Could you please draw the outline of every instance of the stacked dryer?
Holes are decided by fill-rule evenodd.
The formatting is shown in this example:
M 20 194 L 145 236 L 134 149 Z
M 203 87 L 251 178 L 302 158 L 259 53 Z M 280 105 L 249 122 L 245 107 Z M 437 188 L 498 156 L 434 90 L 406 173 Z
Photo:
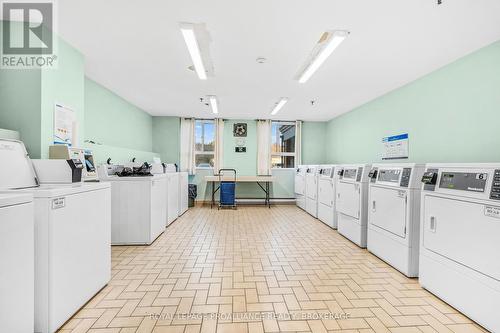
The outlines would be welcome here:
M 500 262 L 499 258 L 500 248 L 500 164 L 428 164 L 422 180 L 424 184 L 422 189 L 421 218 L 420 263 L 419 280 L 422 286 L 492 332 L 500 332 Z
M 337 171 L 339 170 L 333 165 L 322 165 L 319 173 L 318 186 L 318 219 L 324 223 L 332 228 L 337 229 L 337 216 L 335 208 L 335 196 L 336 182 L 338 178 Z
M 305 183 L 306 211 L 311 215 L 316 218 L 318 217 L 318 182 L 320 167 L 317 165 L 309 165 L 307 168 L 305 178 Z
M 297 169 L 295 171 L 295 178 L 294 189 L 296 200 L 296 205 L 300 208 L 304 210 L 306 209 L 306 205 L 305 180 L 307 168 L 307 166 L 303 165 L 299 165 Z
M 368 250 L 407 276 L 412 277 L 418 276 L 419 234 L 419 228 L 421 180 L 424 170 L 424 165 L 405 163 L 403 164 L 374 164 L 369 175 L 370 182 L 369 187 L 367 246 Z
M 370 170 L 370 165 L 366 164 L 352 164 L 350 165 L 341 165 L 342 171 L 337 182 L 336 195 L 336 207 L 338 214 L 338 232 L 360 247 L 365 248 L 367 240 L 367 210 L 368 188 L 368 174 Z

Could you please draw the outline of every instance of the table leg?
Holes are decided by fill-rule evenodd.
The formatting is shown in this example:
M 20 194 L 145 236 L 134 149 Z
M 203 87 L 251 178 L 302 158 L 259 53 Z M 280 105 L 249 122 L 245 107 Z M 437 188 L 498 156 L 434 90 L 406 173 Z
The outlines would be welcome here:
M 212 193 L 211 208 L 212 210 L 212 208 L 215 203 L 215 198 L 214 200 L 215 196 L 215 182 L 211 182 L 212 186 Z
M 266 197 L 269 208 L 271 208 L 270 203 L 270 192 L 269 194 L 270 189 L 269 182 L 266 182 Z

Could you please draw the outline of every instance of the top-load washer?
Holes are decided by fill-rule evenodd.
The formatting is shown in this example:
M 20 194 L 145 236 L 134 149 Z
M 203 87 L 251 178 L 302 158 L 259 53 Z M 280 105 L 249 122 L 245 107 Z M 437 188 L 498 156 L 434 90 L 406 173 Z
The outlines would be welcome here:
M 165 164 L 165 170 L 167 177 L 167 187 L 168 191 L 166 200 L 167 204 L 167 217 L 166 226 L 170 225 L 173 222 L 178 218 L 179 214 L 179 173 L 175 164 Z
M 371 166 L 367 164 L 351 164 L 347 165 L 341 165 L 342 171 L 337 182 L 336 193 L 336 207 L 338 214 L 338 232 L 360 247 L 365 248 L 367 240 L 367 210 L 368 188 L 368 176 Z
M 332 228 L 337 229 L 337 220 L 335 206 L 335 195 L 336 181 L 338 177 L 337 171 L 338 171 L 335 165 L 321 165 L 320 168 L 318 183 L 318 219 L 324 223 Z
M 418 276 L 419 239 L 421 180 L 424 170 L 424 164 L 404 163 L 396 164 L 373 164 L 369 176 L 368 224 L 367 237 L 367 249 L 374 254 L 407 276 L 412 277 Z
M 135 176 L 121 177 L 117 175 L 122 167 L 119 166 L 103 164 L 98 169 L 98 174 L 101 182 L 110 182 L 112 190 L 112 197 L 111 201 L 112 213 L 112 227 L 111 236 L 112 244 L 117 245 L 149 245 L 164 232 L 167 219 L 167 207 L 165 203 L 167 200 L 167 176 L 164 174 L 156 174 L 153 176 Z
M 111 277 L 111 200 L 110 185 L 106 183 L 75 183 L 51 185 L 43 184 L 44 180 L 38 174 L 51 174 L 47 172 L 36 172 L 22 142 L 11 140 L 0 140 L 0 188 L 3 193 L 28 194 L 33 196 L 35 218 L 34 235 L 35 243 L 34 259 L 35 289 L 34 310 L 34 331 L 38 333 L 51 333 L 56 331 L 75 313 L 108 283 Z M 40 163 L 39 167 L 58 164 L 60 162 L 50 163 Z M 61 161 L 63 165 L 70 165 L 65 161 Z
M 500 248 L 500 163 L 494 164 L 427 164 L 425 173 L 422 179 L 424 184 L 422 189 L 421 218 L 420 262 L 419 281 L 422 286 L 476 322 L 492 332 L 500 332 L 500 262 L 499 258 Z
M 0 265 L 1 269 L 0 274 L 0 332 L 19 333 L 34 332 L 34 225 L 33 196 L 29 194 L 0 194 Z
M 305 182 L 305 177 L 307 168 L 308 167 L 304 165 L 300 165 L 296 168 L 295 172 L 294 191 L 296 199 L 296 205 L 300 208 L 304 210 L 306 209 Z
M 318 165 L 308 165 L 306 172 L 305 180 L 306 206 L 306 211 L 311 215 L 316 218 L 318 217 L 318 180 L 320 168 Z

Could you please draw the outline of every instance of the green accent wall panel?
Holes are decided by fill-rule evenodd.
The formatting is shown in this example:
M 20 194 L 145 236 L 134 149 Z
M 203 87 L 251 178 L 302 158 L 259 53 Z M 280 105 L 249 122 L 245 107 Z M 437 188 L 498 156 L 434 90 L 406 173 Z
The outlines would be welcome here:
M 152 123 L 153 127 L 153 151 L 157 152 L 160 155 L 162 162 L 179 164 L 180 156 L 180 117 L 153 117 Z
M 326 161 L 326 149 L 328 145 L 328 142 L 326 142 L 326 122 L 303 122 L 302 127 L 302 143 L 301 147 L 302 151 L 302 164 L 324 164 Z
M 500 115 L 500 42 L 496 42 L 409 84 L 330 121 L 327 126 L 327 160 L 337 163 L 376 162 L 381 160 L 381 141 L 383 137 L 405 133 L 409 134 L 409 162 L 500 162 L 500 137 L 499 133 Z

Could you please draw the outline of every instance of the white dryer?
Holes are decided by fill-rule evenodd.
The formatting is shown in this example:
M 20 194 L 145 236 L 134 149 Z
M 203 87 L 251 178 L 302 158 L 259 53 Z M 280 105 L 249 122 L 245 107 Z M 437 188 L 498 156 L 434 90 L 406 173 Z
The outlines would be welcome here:
M 179 210 L 178 215 L 180 216 L 185 213 L 188 209 L 188 172 L 179 172 L 179 201 L 178 206 Z
M 421 181 L 424 170 L 424 164 L 404 163 L 396 164 L 373 164 L 369 176 L 369 185 L 367 247 L 368 250 L 407 276 L 412 277 L 418 276 L 419 239 Z
M 164 232 L 167 219 L 167 207 L 165 203 L 167 200 L 167 176 L 164 174 L 155 174 L 154 176 L 134 177 L 120 177 L 115 174 L 116 170 L 107 165 L 101 165 L 98 169 L 99 178 L 103 182 L 110 182 L 112 190 L 111 204 L 112 212 L 112 220 L 111 239 L 113 245 L 149 245 Z
M 34 198 L 35 226 L 34 230 L 35 246 L 35 285 L 34 332 L 51 333 L 56 331 L 75 313 L 108 283 L 111 277 L 111 200 L 110 185 L 106 183 L 80 183 L 65 185 L 39 185 L 38 179 L 22 142 L 18 141 L 0 140 L 0 189 L 9 191 L 3 193 L 31 194 Z
M 309 165 L 306 171 L 305 182 L 306 190 L 305 188 L 306 198 L 306 211 L 311 215 L 316 218 L 318 217 L 318 182 L 320 166 L 316 165 Z
M 167 217 L 166 226 L 170 225 L 174 221 L 176 220 L 179 215 L 179 173 L 177 172 L 175 164 L 166 164 L 165 171 L 167 176 L 168 182 L 167 187 L 168 191 L 167 198 Z
M 296 205 L 300 208 L 304 210 L 306 209 L 305 184 L 305 177 L 307 168 L 308 167 L 304 165 L 300 165 L 296 168 L 295 172 L 294 191 L 296 199 Z
M 0 194 L 0 315 L 0 332 L 22 333 L 34 331 L 34 217 L 33 196 L 29 194 Z
M 335 197 L 336 179 L 338 178 L 337 171 L 335 165 L 322 165 L 321 168 L 318 181 L 318 219 L 324 223 L 332 228 L 337 229 L 337 221 L 335 207 Z
M 338 232 L 362 248 L 366 248 L 367 232 L 367 211 L 368 189 L 368 175 L 371 166 L 367 164 L 350 164 L 341 166 L 342 170 L 341 174 L 337 182 L 336 193 L 336 207 L 338 214 Z
M 424 184 L 422 189 L 421 218 L 420 263 L 419 281 L 422 286 L 476 322 L 492 332 L 500 332 L 500 262 L 499 258 L 500 248 L 500 163 L 494 164 L 428 164 L 422 180 Z

